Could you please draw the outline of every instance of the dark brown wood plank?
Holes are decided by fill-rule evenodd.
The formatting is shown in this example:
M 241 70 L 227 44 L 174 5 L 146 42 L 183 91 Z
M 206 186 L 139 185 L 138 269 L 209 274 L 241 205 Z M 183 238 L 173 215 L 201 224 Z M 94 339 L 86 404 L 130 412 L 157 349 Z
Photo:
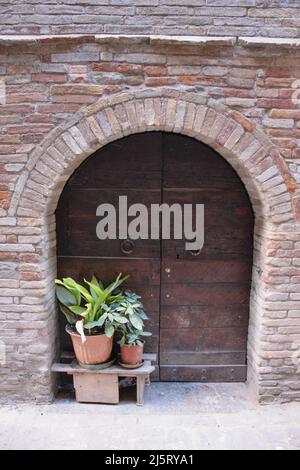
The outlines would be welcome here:
M 244 351 L 246 347 L 247 337 L 247 328 L 241 328 L 199 328 L 189 329 L 187 328 L 179 330 L 171 327 L 167 329 L 161 329 L 160 338 L 161 352 L 178 351 L 183 351 L 196 352 L 201 351 L 205 352 L 228 351 Z
M 163 310 L 163 314 L 161 317 L 161 328 L 167 329 L 171 326 L 178 329 L 189 328 L 218 328 L 239 327 L 248 328 L 248 320 L 249 310 L 248 303 L 244 305 L 215 305 L 213 302 L 209 305 L 200 305 L 202 306 L 188 305 L 183 306 L 177 305 L 164 305 Z
M 162 292 L 161 301 L 162 305 L 213 305 L 215 306 L 220 305 L 239 304 L 243 305 L 249 303 L 249 288 L 247 285 L 222 283 L 200 284 L 194 284 L 182 282 L 182 283 L 162 285 Z
M 160 369 L 160 377 L 161 381 L 194 382 L 245 382 L 247 378 L 247 369 L 246 365 L 235 365 L 229 366 L 225 365 L 213 366 L 170 366 L 162 365 Z
M 167 352 L 162 352 L 160 356 L 161 362 L 166 365 L 172 365 L 176 364 L 177 366 L 205 364 L 206 365 L 233 365 L 231 364 L 240 365 L 245 365 L 246 361 L 246 356 L 245 352 L 237 351 L 230 352 L 225 351 L 217 352 L 191 352 L 187 351 L 181 352 L 175 351 L 169 351 Z
M 196 258 L 191 257 L 191 260 L 181 259 L 174 261 L 172 260 L 164 259 L 162 263 L 162 283 L 167 284 L 180 283 L 183 279 L 188 283 L 198 284 L 203 282 L 208 283 L 247 283 L 247 286 L 251 280 L 252 266 L 248 259 L 231 259 L 227 260 L 219 259 L 201 259 L 201 267 L 199 270 L 199 265 Z

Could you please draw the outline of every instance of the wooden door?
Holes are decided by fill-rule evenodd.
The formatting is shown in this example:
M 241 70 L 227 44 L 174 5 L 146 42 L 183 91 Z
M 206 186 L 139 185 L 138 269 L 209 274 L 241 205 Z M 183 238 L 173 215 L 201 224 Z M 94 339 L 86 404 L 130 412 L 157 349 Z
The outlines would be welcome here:
M 162 240 L 161 310 L 160 315 L 160 378 L 164 381 L 174 380 L 181 381 L 244 381 L 246 377 L 246 350 L 252 259 L 253 214 L 246 190 L 238 176 L 229 164 L 220 156 L 207 146 L 196 141 L 182 136 L 167 134 L 164 138 L 163 150 L 164 160 L 163 189 L 163 201 L 169 204 L 182 203 L 204 204 L 204 246 L 200 253 L 185 251 L 185 240 Z
M 162 191 L 162 169 L 161 134 L 157 133 L 136 135 L 114 142 L 100 150 L 87 159 L 75 172 L 66 185 L 60 198 L 57 210 L 58 276 L 70 276 L 79 281 L 84 277 L 88 279 L 94 274 L 105 283 L 111 282 L 119 272 L 131 275 L 125 286 L 136 291 L 141 295 L 150 320 L 147 324 L 153 335 L 147 339 L 147 351 L 158 353 L 159 335 L 160 281 L 161 250 L 160 240 L 137 240 L 129 244 L 124 240 L 99 240 L 96 235 L 96 225 L 99 220 L 96 216 L 96 209 L 102 203 L 112 203 L 117 209 L 119 196 L 128 196 L 128 205 L 135 203 L 142 203 L 149 207 L 151 203 L 160 203 Z M 61 315 L 61 342 L 63 348 L 71 348 L 68 336 L 64 331 L 64 319 Z M 158 370 L 155 377 L 158 378 Z
M 250 204 L 244 187 L 235 172 L 225 160 L 208 147 L 192 139 L 174 134 L 153 132 L 130 136 L 105 146 L 86 160 L 75 172 L 66 185 L 57 208 L 58 276 L 71 276 L 78 280 L 95 274 L 106 283 L 120 272 L 131 274 L 127 286 L 140 293 L 150 318 L 148 327 L 154 335 L 147 340 L 147 351 L 159 353 L 160 380 L 189 381 L 240 381 L 245 379 L 246 369 L 246 347 L 251 269 L 253 218 Z M 118 199 L 122 195 L 128 196 L 128 204 L 143 203 L 149 208 L 150 204 L 171 203 L 200 203 L 205 205 L 205 245 L 198 256 L 185 250 L 185 240 L 137 240 L 127 244 L 122 240 L 99 240 L 96 235 L 96 207 L 103 202 L 118 205 Z M 61 341 L 64 348 L 70 347 L 61 316 Z M 159 379 L 159 368 L 154 378 Z

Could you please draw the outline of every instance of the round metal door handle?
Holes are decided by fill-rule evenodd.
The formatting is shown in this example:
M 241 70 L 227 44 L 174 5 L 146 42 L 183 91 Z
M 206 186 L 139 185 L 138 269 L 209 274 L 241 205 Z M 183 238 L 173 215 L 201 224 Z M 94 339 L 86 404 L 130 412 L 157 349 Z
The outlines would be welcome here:
M 134 250 L 135 246 L 133 241 L 126 239 L 128 240 L 124 240 L 121 244 L 121 250 L 123 254 L 128 255 L 132 254 Z

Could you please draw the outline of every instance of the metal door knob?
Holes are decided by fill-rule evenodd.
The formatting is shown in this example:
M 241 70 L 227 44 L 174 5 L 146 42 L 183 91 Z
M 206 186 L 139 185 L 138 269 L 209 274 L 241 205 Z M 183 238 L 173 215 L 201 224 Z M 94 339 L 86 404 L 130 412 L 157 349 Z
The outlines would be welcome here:
M 128 239 L 123 241 L 122 240 L 121 246 L 121 250 L 123 254 L 128 255 L 132 254 L 134 250 L 135 246 L 133 241 Z

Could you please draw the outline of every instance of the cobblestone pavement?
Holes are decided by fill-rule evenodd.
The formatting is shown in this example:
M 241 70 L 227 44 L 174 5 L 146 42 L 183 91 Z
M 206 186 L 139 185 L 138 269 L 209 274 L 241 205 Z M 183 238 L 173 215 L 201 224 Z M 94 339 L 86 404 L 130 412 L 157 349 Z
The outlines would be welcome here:
M 247 387 L 242 384 L 216 384 L 154 383 L 146 390 L 144 407 L 135 406 L 133 389 L 122 389 L 120 405 L 92 405 L 76 403 L 72 396 L 60 396 L 52 405 L 35 406 L 31 405 L 3 406 L 0 410 L 0 449 L 103 449 L 107 450 L 138 449 L 183 449 L 300 449 L 300 404 L 257 406 L 248 395 Z

